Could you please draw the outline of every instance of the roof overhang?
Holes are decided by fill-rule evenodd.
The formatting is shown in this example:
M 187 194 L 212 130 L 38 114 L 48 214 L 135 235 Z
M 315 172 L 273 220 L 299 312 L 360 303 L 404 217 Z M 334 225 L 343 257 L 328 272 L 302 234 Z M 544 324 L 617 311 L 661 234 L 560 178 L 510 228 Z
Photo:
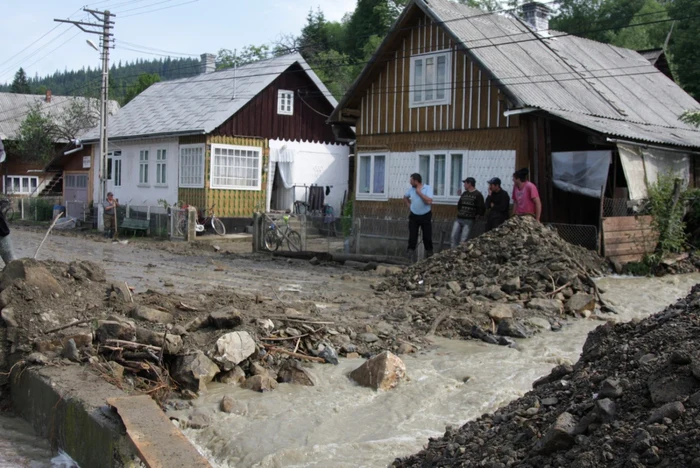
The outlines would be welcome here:
M 109 136 L 108 141 L 148 140 L 152 139 L 173 137 L 206 135 L 206 131 L 202 129 L 197 130 L 174 132 L 167 132 L 148 134 L 142 134 L 122 136 Z M 100 138 L 86 138 L 82 140 L 84 144 L 94 144 L 99 142 Z

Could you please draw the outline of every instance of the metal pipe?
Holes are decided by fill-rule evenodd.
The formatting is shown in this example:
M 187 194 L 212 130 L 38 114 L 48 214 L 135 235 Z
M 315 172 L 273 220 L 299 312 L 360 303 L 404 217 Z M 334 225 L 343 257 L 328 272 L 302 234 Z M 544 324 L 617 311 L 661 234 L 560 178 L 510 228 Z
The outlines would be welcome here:
M 508 110 L 503 113 L 504 117 L 511 117 L 509 116 L 524 114 L 534 112 L 540 110 L 539 108 L 529 107 L 525 107 L 527 108 L 523 108 Z

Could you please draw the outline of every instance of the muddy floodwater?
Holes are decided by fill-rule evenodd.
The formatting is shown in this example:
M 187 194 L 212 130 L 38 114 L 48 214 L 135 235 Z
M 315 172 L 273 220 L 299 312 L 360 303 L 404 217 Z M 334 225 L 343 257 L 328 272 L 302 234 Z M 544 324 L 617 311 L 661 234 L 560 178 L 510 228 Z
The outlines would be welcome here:
M 589 320 L 572 323 L 559 332 L 544 333 L 527 340 L 520 340 L 518 350 L 470 341 L 436 340 L 437 350 L 403 357 L 411 380 L 389 392 L 379 393 L 353 385 L 345 375 L 362 361 L 342 359 L 339 366 L 313 365 L 311 372 L 318 384 L 314 387 L 281 385 L 271 393 L 261 394 L 222 385 L 213 385 L 208 393 L 196 401 L 196 409 L 210 411 L 215 421 L 211 427 L 200 430 L 186 429 L 186 434 L 209 458 L 215 466 L 259 467 L 385 467 L 396 458 L 420 450 L 430 437 L 441 435 L 447 425 L 460 425 L 486 412 L 490 412 L 527 392 L 534 381 L 560 362 L 576 362 L 588 333 L 602 322 Z M 658 311 L 686 294 L 700 279 L 700 273 L 662 278 L 608 277 L 597 282 L 606 292 L 603 297 L 617 306 L 619 313 L 615 319 L 622 321 L 641 318 Z M 233 414 L 218 413 L 218 404 L 225 394 L 233 395 L 236 405 Z
M 339 366 L 314 365 L 309 369 L 317 384 L 314 388 L 283 385 L 266 395 L 214 383 L 206 394 L 195 401 L 195 409 L 210 412 L 215 424 L 203 430 L 185 430 L 186 434 L 216 466 L 254 467 L 385 467 L 395 458 L 419 451 L 431 436 L 441 435 L 447 425 L 458 425 L 503 405 L 528 391 L 533 381 L 561 362 L 576 362 L 588 332 L 602 322 L 590 320 L 570 324 L 561 331 L 544 333 L 518 342 L 519 350 L 489 345 L 474 341 L 435 340 L 436 349 L 403 357 L 410 379 L 391 392 L 379 393 L 355 385 L 347 379 L 346 374 L 363 361 L 342 359 Z M 125 245 L 67 236 L 49 237 L 38 258 L 68 262 L 76 259 L 91 260 L 103 265 L 111 280 L 126 281 L 139 292 L 149 289 L 197 293 L 202 290 L 224 287 L 250 292 L 274 290 L 285 301 L 314 299 L 323 306 L 357 300 L 369 294 L 369 284 L 379 279 L 355 274 L 347 269 L 309 266 L 307 262 L 273 261 L 264 257 L 229 255 L 192 251 L 178 253 L 135 242 Z M 660 310 L 684 295 L 700 280 L 700 273 L 659 278 L 607 277 L 598 281 L 606 299 L 614 304 L 620 313 L 614 318 L 623 321 L 643 317 Z M 31 427 L 21 420 L 0 414 L 0 468 L 11 466 L 39 467 L 50 466 L 51 453 L 48 443 L 33 434 Z M 14 241 L 20 256 L 32 256 L 44 233 L 18 231 Z M 231 394 L 236 401 L 233 414 L 223 414 L 217 408 L 224 394 Z

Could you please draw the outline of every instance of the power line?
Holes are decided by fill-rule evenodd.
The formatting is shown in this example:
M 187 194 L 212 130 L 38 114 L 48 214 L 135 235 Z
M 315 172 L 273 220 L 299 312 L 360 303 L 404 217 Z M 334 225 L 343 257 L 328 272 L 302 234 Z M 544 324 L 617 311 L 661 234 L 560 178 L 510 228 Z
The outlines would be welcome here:
M 127 15 L 121 16 L 122 19 L 136 16 L 140 16 L 140 15 L 152 13 L 164 10 L 181 6 L 194 3 L 196 3 L 200 0 L 192 0 L 181 3 L 152 10 L 137 13 L 133 13 L 129 15 Z

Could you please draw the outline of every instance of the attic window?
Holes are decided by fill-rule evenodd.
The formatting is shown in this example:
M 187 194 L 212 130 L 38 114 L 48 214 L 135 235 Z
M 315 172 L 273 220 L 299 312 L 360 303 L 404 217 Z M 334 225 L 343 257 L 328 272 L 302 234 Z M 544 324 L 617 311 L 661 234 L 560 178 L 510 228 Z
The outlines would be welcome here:
M 283 115 L 293 115 L 293 102 L 294 92 L 287 90 L 278 90 L 278 114 Z
M 410 81 L 410 107 L 418 107 L 432 105 L 446 105 L 450 103 L 451 91 L 451 82 L 450 84 L 451 69 L 450 50 L 434 53 L 418 55 L 411 57 Z

